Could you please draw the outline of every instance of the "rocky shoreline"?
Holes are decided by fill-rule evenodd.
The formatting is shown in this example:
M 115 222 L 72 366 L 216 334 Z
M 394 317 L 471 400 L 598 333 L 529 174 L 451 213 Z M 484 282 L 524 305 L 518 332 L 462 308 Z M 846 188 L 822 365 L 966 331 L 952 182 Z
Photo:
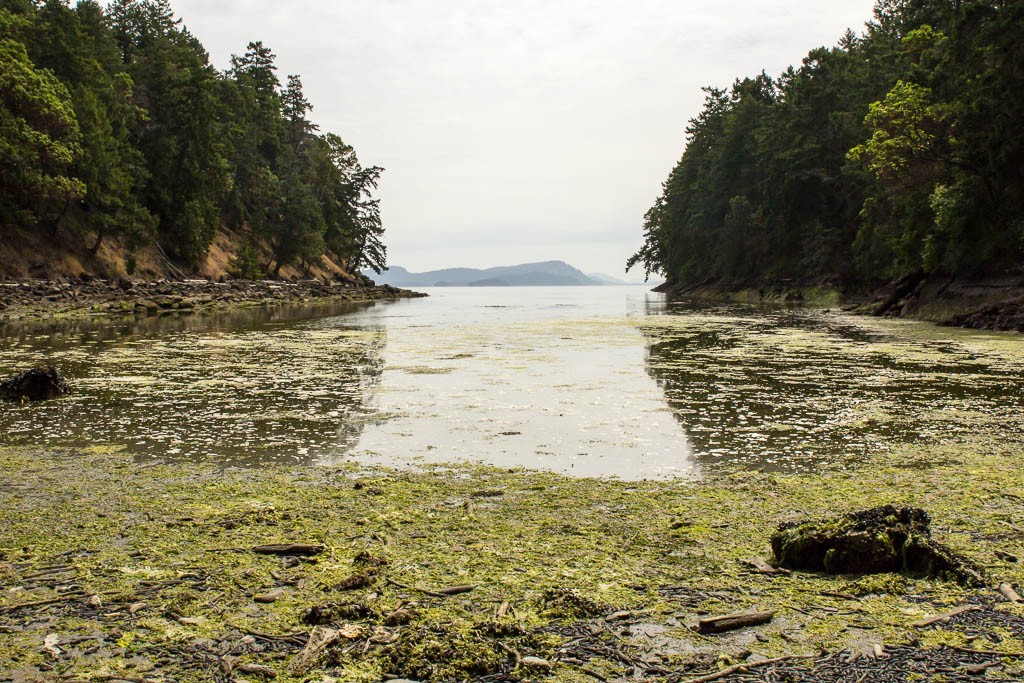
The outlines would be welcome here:
M 0 281 L 0 321 L 116 315 L 148 316 L 153 315 L 186 314 L 207 310 L 249 306 L 291 304 L 322 300 L 361 302 L 419 297 L 425 294 L 374 283 L 365 279 L 357 282 L 312 280 L 290 281 L 265 280 L 257 281 L 236 280 L 212 281 L 205 279 L 141 281 L 85 277 L 68 280 L 14 280 Z
M 842 309 L 855 314 L 868 316 L 916 319 L 943 326 L 996 331 L 1024 332 L 1024 273 L 1013 273 L 997 278 L 966 280 L 944 277 L 926 276 L 918 272 L 875 289 L 846 290 L 831 282 L 802 284 L 790 282 L 777 282 L 761 284 L 732 284 L 709 280 L 689 285 L 665 284 L 654 289 L 676 299 L 685 298 L 734 301 L 744 303 L 765 304 L 803 305 Z

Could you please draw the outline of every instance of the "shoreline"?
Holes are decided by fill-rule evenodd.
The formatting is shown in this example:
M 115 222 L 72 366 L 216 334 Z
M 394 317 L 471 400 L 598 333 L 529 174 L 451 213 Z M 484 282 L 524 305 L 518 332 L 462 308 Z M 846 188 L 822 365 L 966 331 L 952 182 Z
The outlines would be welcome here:
M 941 326 L 981 330 L 1024 333 L 1024 275 L 1008 275 L 1004 277 L 975 280 L 962 280 L 946 277 L 927 277 L 920 275 L 906 277 L 882 287 L 849 291 L 829 282 L 806 284 L 779 282 L 760 285 L 732 284 L 708 281 L 686 285 L 664 284 L 652 290 L 665 294 L 671 299 L 697 299 L 752 304 L 775 304 L 837 308 L 856 315 L 884 318 L 903 318 L 928 322 Z
M 214 281 L 201 279 L 141 281 L 89 278 L 62 280 L 14 280 L 0 281 L 0 323 L 23 321 L 133 315 L 137 317 L 191 314 L 236 308 L 329 301 L 357 303 L 423 297 L 427 294 L 369 282 L 363 283 L 314 280 L 291 281 L 279 280 L 244 280 Z

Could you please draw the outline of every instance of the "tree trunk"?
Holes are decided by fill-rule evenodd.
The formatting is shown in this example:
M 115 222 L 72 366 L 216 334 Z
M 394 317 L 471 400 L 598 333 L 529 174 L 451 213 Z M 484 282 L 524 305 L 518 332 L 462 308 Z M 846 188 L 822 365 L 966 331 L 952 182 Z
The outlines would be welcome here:
M 100 228 L 97 233 L 96 241 L 90 249 L 90 254 L 94 257 L 96 256 L 102 244 L 104 237 L 104 231 Z

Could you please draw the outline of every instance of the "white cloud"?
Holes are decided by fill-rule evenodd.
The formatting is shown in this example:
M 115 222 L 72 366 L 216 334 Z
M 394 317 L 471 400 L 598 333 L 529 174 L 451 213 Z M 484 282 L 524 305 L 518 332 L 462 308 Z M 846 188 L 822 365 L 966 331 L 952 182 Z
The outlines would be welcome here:
M 859 30 L 870 15 L 873 0 L 615 0 L 293 0 L 289 2 L 172 0 L 174 7 L 220 69 L 251 40 L 261 40 L 278 54 L 279 75 L 301 73 L 318 124 L 353 143 L 364 163 L 385 166 L 381 195 L 391 262 L 417 271 L 455 265 L 485 267 L 518 261 L 563 258 L 586 271 L 621 272 L 625 258 L 640 244 L 642 215 L 660 191 L 660 184 L 682 152 L 684 126 L 702 105 L 701 85 L 727 86 L 735 78 L 766 70 L 772 75 L 799 61 L 813 47 L 834 44 L 847 26 Z

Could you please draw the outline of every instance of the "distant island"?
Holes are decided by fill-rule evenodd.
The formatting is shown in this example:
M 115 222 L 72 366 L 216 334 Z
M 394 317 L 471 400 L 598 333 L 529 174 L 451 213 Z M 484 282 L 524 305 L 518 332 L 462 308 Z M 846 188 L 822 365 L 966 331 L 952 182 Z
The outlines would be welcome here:
M 365 273 L 379 283 L 400 287 L 496 287 L 519 286 L 594 286 L 630 284 L 607 275 L 597 274 L 586 274 L 563 261 L 549 261 L 483 269 L 459 268 L 444 269 L 414 274 L 401 266 L 392 266 L 380 274 Z

